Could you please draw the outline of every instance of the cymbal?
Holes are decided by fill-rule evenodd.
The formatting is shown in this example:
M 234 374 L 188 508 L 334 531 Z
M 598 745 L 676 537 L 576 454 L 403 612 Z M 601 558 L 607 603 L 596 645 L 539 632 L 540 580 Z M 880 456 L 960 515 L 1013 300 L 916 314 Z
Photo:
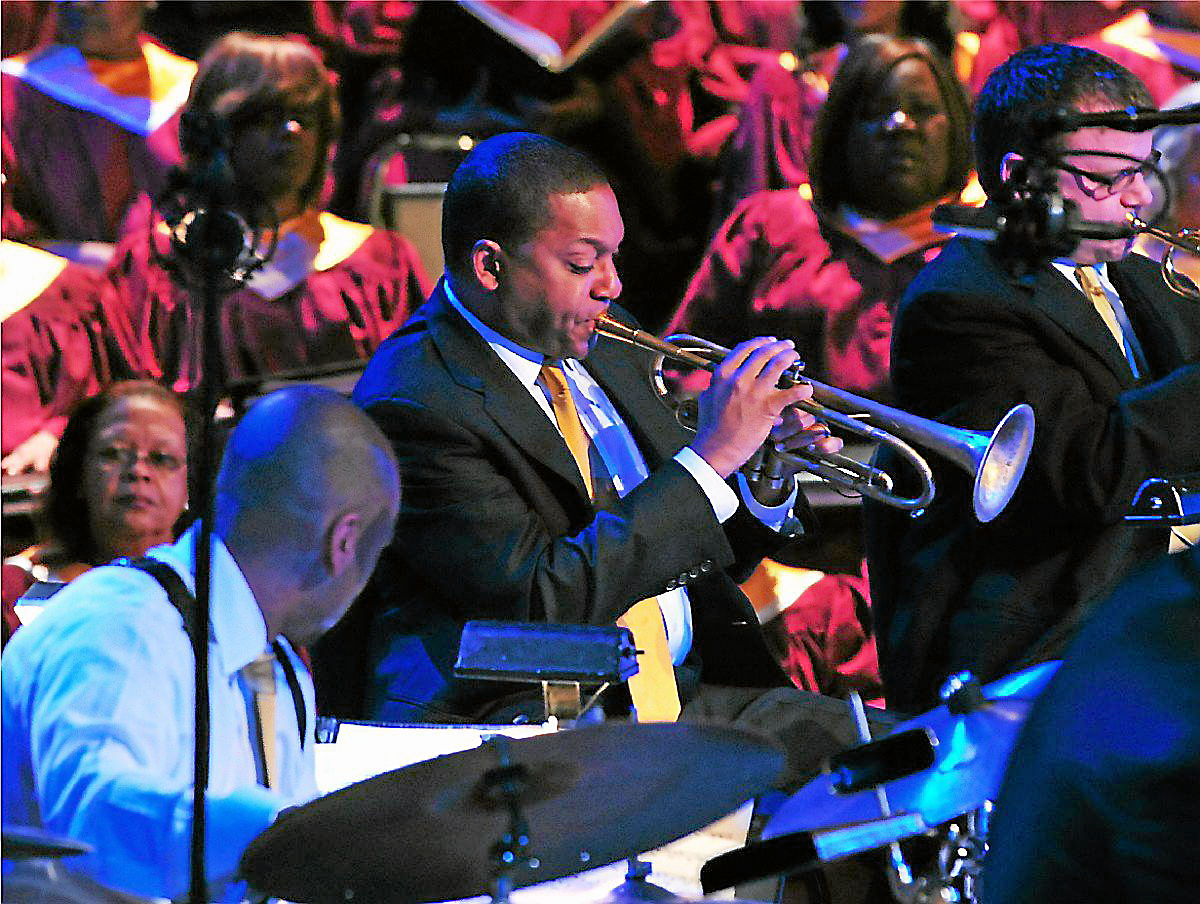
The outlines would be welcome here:
M 256 890 L 290 900 L 311 902 L 386 901 L 402 904 L 465 898 L 486 893 L 493 878 L 491 851 L 511 827 L 510 811 L 494 780 L 501 775 L 513 776 L 520 813 L 528 825 L 528 862 L 512 867 L 512 887 L 520 888 L 601 866 L 660 846 L 711 823 L 770 786 L 785 764 L 782 752 L 762 737 L 732 728 L 665 723 L 637 725 L 607 724 L 516 740 L 497 738 L 477 748 L 387 772 L 286 812 L 249 846 L 242 860 L 242 873 Z M 505 747 L 511 767 L 499 774 Z
M 712 899 L 680 896 L 666 889 L 649 882 L 634 880 L 629 880 L 611 890 L 586 893 L 571 891 L 556 892 L 554 900 L 558 904 L 711 904 Z M 766 904 L 744 899 L 723 899 L 721 904 Z
M 610 893 L 592 898 L 583 898 L 567 897 L 563 899 L 564 904 L 646 904 L 651 901 L 657 904 L 711 904 L 712 899 L 691 897 L 682 897 L 669 893 L 661 897 L 643 897 L 627 894 L 619 887 Z M 722 904 L 765 904 L 765 902 L 757 902 L 746 899 L 722 899 Z
M 928 827 L 938 825 L 977 808 L 997 795 L 1011 751 L 1031 706 L 1057 669 L 1059 661 L 1040 663 L 982 687 L 987 703 L 965 714 L 955 714 L 945 705 L 894 727 L 892 734 L 912 729 L 927 729 L 936 743 L 932 767 L 895 780 L 884 785 L 891 813 L 917 813 Z M 832 776 L 826 773 L 809 782 L 782 805 L 765 829 L 764 840 L 787 834 L 880 820 L 884 815 L 874 788 L 848 794 L 836 793 Z
M 73 856 L 90 853 L 93 849 L 90 845 L 61 836 L 55 835 L 40 829 L 22 826 L 7 826 L 2 828 L 2 839 L 0 845 L 4 859 L 23 859 Z

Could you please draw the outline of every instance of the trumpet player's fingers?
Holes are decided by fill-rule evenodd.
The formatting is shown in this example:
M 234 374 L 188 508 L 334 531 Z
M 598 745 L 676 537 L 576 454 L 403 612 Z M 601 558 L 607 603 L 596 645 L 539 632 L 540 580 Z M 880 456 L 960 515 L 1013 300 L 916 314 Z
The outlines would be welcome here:
M 755 337 L 736 346 L 718 368 L 716 374 L 718 378 L 740 380 L 747 379 L 753 382 L 752 390 L 761 395 L 763 401 L 777 413 L 787 406 L 810 397 L 812 393 L 811 387 L 801 384 L 780 390 L 777 385 L 785 372 L 800 359 L 791 340 L 780 340 L 773 337 Z
M 784 369 L 797 359 L 792 342 L 760 337 L 738 345 L 716 369 L 711 385 L 699 398 L 698 434 L 690 446 L 723 477 L 727 477 L 740 467 L 762 444 L 783 410 L 793 399 L 811 391 L 806 387 L 798 391 L 777 389 L 776 384 Z
M 768 436 L 780 451 L 794 451 L 812 449 L 824 454 L 832 454 L 841 450 L 843 443 L 840 438 L 832 436 L 827 425 L 808 412 L 795 408 L 789 408 L 783 414 Z
M 714 371 L 714 378 L 726 380 L 736 379 L 743 374 L 752 374 L 756 377 L 760 374 L 764 366 L 774 354 L 794 347 L 790 340 L 779 340 L 773 337 L 756 337 L 740 343 L 731 350 Z

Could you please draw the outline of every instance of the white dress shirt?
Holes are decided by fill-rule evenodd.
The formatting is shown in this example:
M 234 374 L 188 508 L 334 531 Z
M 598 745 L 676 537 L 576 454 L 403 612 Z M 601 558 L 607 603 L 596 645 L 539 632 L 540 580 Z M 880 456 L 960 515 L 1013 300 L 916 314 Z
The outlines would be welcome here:
M 649 471 L 629 429 L 606 394 L 579 360 L 568 358 L 562 362 L 581 421 L 602 460 L 618 494 L 622 497 L 648 477 Z M 553 424 L 558 427 L 550 401 L 537 382 L 545 358 L 542 354 L 522 347 L 485 324 L 460 302 L 446 279 L 444 285 L 447 298 L 454 307 L 483 338 L 529 393 Z M 707 497 L 719 522 L 723 523 L 735 514 L 739 503 L 738 496 L 711 466 L 691 448 L 685 446 L 674 457 L 695 479 Z M 684 661 L 692 643 L 692 617 L 686 588 L 679 587 L 657 596 L 666 627 L 669 648 L 676 666 Z M 780 506 L 766 508 L 755 500 L 743 475 L 738 473 L 742 497 L 749 510 L 769 528 L 779 530 L 790 514 L 798 489 L 795 485 L 789 498 Z
M 3 824 L 37 827 L 94 845 L 95 853 L 62 862 L 107 886 L 139 895 L 173 897 L 185 892 L 188 884 L 194 745 L 194 669 L 191 645 L 178 613 L 154 578 L 132 567 L 108 566 L 87 571 L 50 600 L 41 618 L 17 632 L 2 656 Z M 218 538 L 213 541 L 209 676 L 211 753 L 207 808 L 206 874 L 215 900 L 241 900 L 245 885 L 231 881 L 244 848 L 273 821 L 281 809 L 316 797 L 313 740 L 301 745 L 292 694 L 280 665 L 276 665 L 279 778 L 273 791 L 257 784 L 256 746 L 240 669 L 268 647 L 263 616 L 236 562 Z M 172 545 L 154 548 L 149 555 L 170 565 L 194 591 L 193 529 Z M 283 640 L 301 686 L 310 736 L 315 720 L 313 687 L 307 670 Z

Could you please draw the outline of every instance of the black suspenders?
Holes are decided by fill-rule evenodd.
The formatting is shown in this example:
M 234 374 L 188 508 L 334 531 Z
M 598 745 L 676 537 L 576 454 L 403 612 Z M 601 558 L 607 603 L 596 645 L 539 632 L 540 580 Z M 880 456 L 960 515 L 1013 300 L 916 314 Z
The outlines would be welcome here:
M 189 638 L 194 638 L 196 617 L 196 600 L 176 571 L 160 561 L 147 557 L 135 559 L 122 558 L 113 563 L 136 568 L 155 578 L 165 591 L 170 602 L 179 611 L 184 623 L 184 628 Z M 271 645 L 276 657 L 283 669 L 293 700 L 302 749 L 306 745 L 308 738 L 306 712 L 302 690 L 292 661 L 277 639 Z

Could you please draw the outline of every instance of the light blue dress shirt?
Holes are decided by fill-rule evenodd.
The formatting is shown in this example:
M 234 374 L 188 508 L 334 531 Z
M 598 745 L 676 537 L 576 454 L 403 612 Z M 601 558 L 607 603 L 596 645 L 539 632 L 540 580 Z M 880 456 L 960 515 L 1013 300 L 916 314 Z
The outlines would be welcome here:
M 0 660 L 2 694 L 3 824 L 37 827 L 94 845 L 96 853 L 64 860 L 63 865 L 122 892 L 174 898 L 187 890 L 191 823 L 194 735 L 194 670 L 191 646 L 180 617 L 155 579 L 131 567 L 107 566 L 86 572 L 52 598 L 39 618 L 16 633 Z M 276 721 L 279 779 L 272 791 L 257 785 L 256 746 L 240 670 L 268 647 L 263 616 L 237 564 L 220 540 L 213 540 L 210 670 L 211 768 L 207 802 L 207 875 L 216 900 L 240 900 L 246 889 L 232 878 L 244 848 L 272 823 L 280 810 L 317 796 L 312 739 L 301 747 L 292 695 L 280 666 L 276 664 Z M 149 554 L 173 567 L 193 591 L 193 530 L 174 544 L 155 548 Z M 301 686 L 310 732 L 315 720 L 311 678 L 284 640 Z

